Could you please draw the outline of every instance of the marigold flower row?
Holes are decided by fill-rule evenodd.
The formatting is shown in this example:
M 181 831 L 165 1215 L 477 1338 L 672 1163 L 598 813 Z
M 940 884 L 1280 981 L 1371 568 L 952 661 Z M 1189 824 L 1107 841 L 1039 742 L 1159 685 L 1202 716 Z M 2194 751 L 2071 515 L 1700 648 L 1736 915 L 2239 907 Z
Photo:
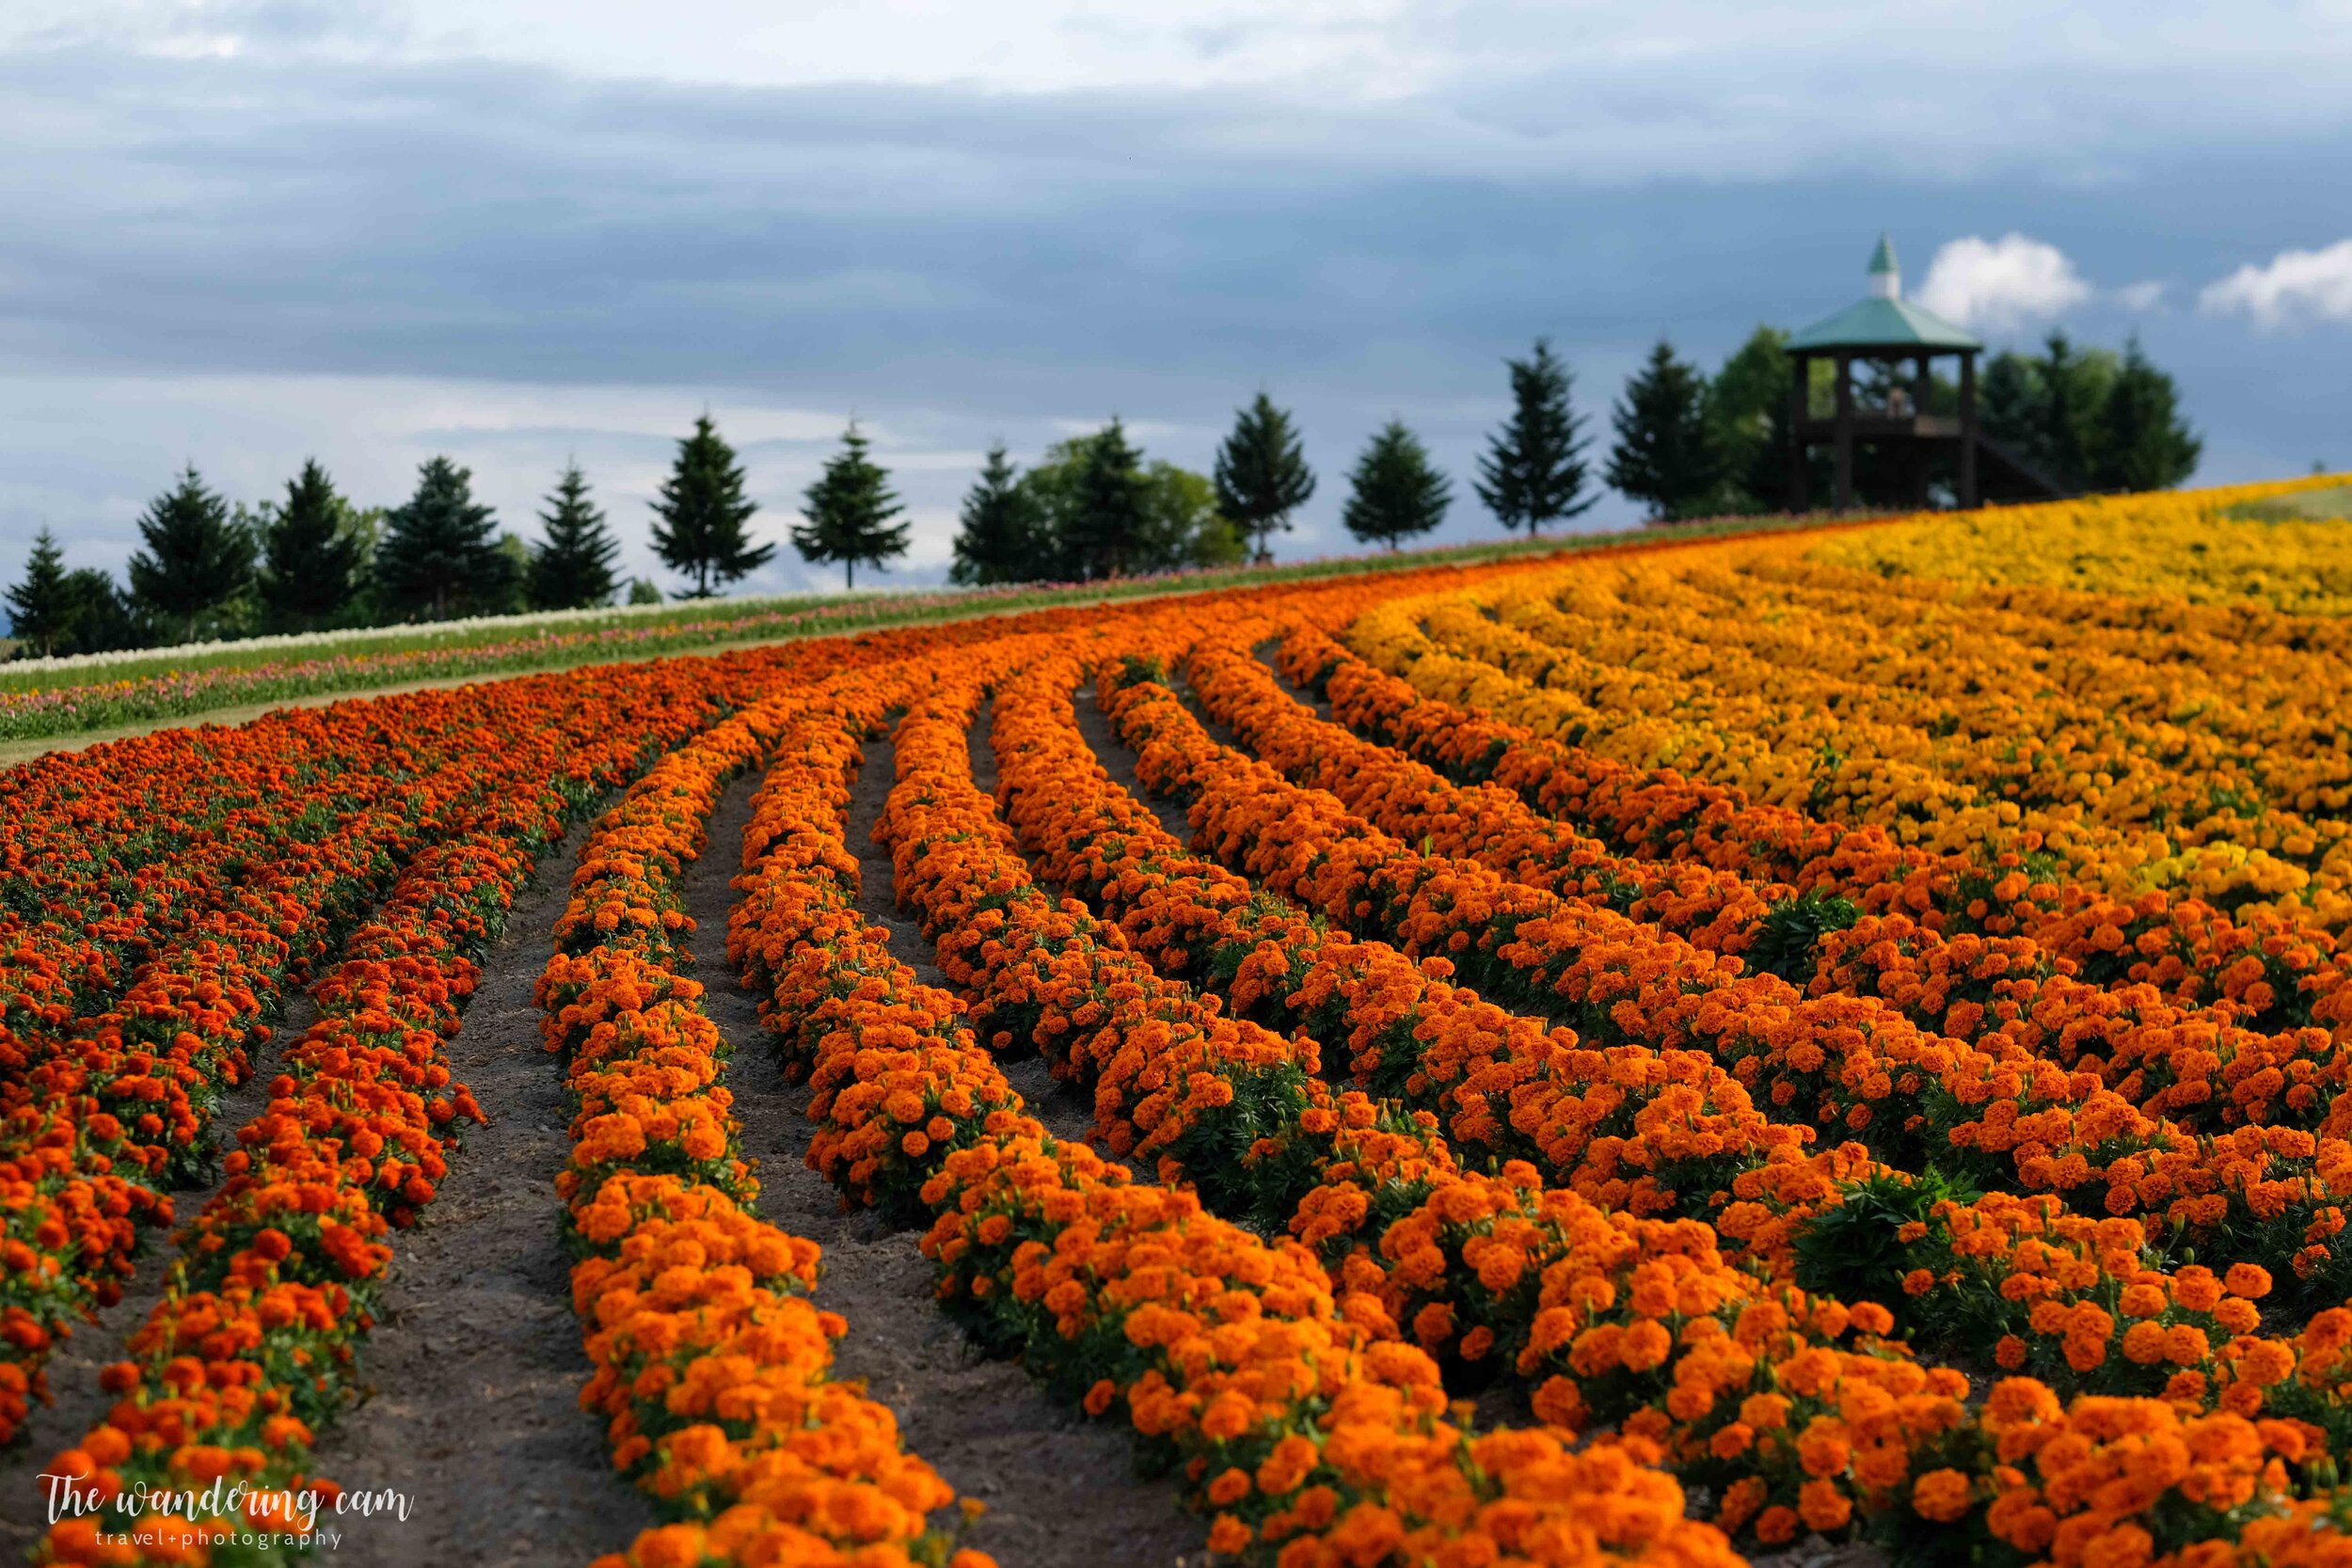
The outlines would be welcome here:
M 781 766 L 761 796 L 771 849 L 738 916 L 735 949 L 773 1001 L 771 1022 L 813 1069 L 829 1132 L 813 1157 L 852 1191 L 885 1203 L 910 1201 L 938 1213 L 926 1245 L 944 1266 L 943 1299 L 993 1344 L 1020 1347 L 1028 1364 L 1101 1413 L 1121 1406 L 1152 1449 L 1183 1465 L 1198 1495 L 1217 1511 L 1212 1546 L 1288 1566 L 1439 1560 L 1566 1561 L 1658 1558 L 1728 1562 L 1719 1536 L 1681 1521 L 1677 1490 L 1609 1444 L 1577 1454 L 1545 1433 L 1469 1433 L 1446 1421 L 1434 1364 L 1402 1344 L 1368 1340 L 1311 1257 L 1294 1244 L 1272 1245 L 1204 1212 L 1190 1193 L 1132 1184 L 1085 1148 L 1046 1137 L 954 1018 L 952 999 L 921 989 L 850 910 L 854 872 L 840 846 L 842 760 L 825 750 L 797 785 Z M 968 769 L 960 768 L 968 698 L 932 695 L 899 725 L 893 837 L 1003 837 L 974 807 Z
M 568 1207 L 573 1300 L 595 1372 L 580 1393 L 581 1408 L 602 1416 L 613 1466 L 652 1498 L 665 1522 L 598 1562 L 611 1568 L 711 1568 L 718 1564 L 918 1564 L 993 1568 L 982 1554 L 958 1551 L 926 1518 L 954 1497 L 930 1467 L 903 1450 L 892 1413 L 830 1375 L 833 1342 L 847 1325 L 806 1299 L 818 1279 L 818 1247 L 757 1219 L 749 1208 L 758 1188 L 739 1147 L 723 1075 L 728 1045 L 698 1003 L 704 988 L 691 977 L 677 879 L 705 847 L 706 822 L 730 780 L 759 760 L 803 705 L 789 695 L 759 704 L 660 760 L 598 824 L 585 845 L 538 995 L 548 1049 L 562 1053 L 575 1106 L 570 1161 L 556 1183 Z

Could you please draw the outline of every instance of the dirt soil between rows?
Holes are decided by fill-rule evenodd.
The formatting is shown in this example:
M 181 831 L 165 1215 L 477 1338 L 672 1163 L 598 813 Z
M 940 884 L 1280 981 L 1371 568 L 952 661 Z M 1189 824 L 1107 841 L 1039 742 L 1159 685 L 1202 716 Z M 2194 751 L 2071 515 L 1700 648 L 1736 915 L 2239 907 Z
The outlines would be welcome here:
M 561 1563 L 578 1568 L 656 1521 L 642 1497 L 612 1474 L 597 1420 L 577 1405 L 590 1370 L 569 1300 L 569 1258 L 560 1241 L 561 1206 L 552 1185 L 569 1152 L 561 1062 L 543 1049 L 533 994 L 587 831 L 584 824 L 547 855 L 484 964 L 483 980 L 449 1049 L 453 1074 L 470 1086 L 493 1121 L 469 1132 L 437 1199 L 415 1228 L 394 1237 L 395 1259 L 364 1366 L 373 1394 L 321 1436 L 317 1468 L 348 1488 L 391 1489 L 408 1499 L 408 1515 L 334 1520 L 344 1539 L 328 1560 L 354 1568 L 424 1568 L 460 1562 L 496 1568 Z

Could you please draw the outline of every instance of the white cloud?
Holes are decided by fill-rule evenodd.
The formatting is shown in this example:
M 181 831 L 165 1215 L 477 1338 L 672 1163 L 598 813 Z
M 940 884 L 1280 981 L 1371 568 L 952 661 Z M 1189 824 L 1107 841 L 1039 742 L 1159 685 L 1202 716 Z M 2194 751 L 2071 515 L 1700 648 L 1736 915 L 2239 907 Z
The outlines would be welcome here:
M 2321 250 L 2283 250 L 2264 265 L 2247 264 L 2203 289 L 2199 299 L 2202 309 L 2212 314 L 2247 314 L 2261 327 L 2277 327 L 2299 316 L 2330 321 L 2352 321 L 2352 239 L 2344 239 Z
M 2114 292 L 2113 298 L 2123 309 L 2136 313 L 2142 313 L 2153 309 L 2162 303 L 2168 285 L 2162 281 L 2147 280 L 2125 285 Z
M 1937 251 L 1916 297 L 1930 309 L 1962 324 L 2010 329 L 2028 320 L 2053 317 L 2091 298 L 2092 291 L 2062 250 L 2014 230 L 1994 241 L 1973 235 L 1947 243 Z

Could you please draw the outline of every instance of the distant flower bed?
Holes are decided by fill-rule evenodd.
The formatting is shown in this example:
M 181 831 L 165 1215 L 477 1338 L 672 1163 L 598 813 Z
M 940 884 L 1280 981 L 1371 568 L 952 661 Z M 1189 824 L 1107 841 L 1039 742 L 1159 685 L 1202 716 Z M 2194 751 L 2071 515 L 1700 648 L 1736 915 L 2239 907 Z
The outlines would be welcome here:
M 1110 580 L 731 599 L 496 617 L 18 661 L 0 665 L 0 739 L 35 739 L 254 705 L 433 680 L 496 675 L 622 658 L 685 653 L 725 644 L 829 633 L 1098 598 L 1121 598 L 1485 561 L 1589 547 L 1623 540 L 1622 534 L 1596 533 L 1323 558 L 1277 565 L 1228 567 L 1128 577 Z M 1677 537 L 1788 527 L 1795 518 L 1727 518 L 1677 527 Z
M 298 697 L 448 678 L 507 673 L 552 666 L 691 651 L 719 644 L 843 629 L 882 621 L 915 620 L 984 603 L 988 595 L 946 591 L 882 599 L 863 596 L 788 609 L 745 609 L 738 602 L 704 618 L 597 626 L 575 631 L 548 625 L 502 640 L 449 645 L 442 642 L 455 626 L 418 628 L 419 645 L 349 653 L 323 652 L 254 663 L 202 663 L 166 672 L 0 693 L 0 738 L 33 738 Z M 227 643 L 190 648 L 190 655 L 241 653 L 249 644 Z M 301 647 L 333 646 L 329 639 L 305 639 Z
M 2181 599 L 2202 604 L 2262 604 L 2290 613 L 2337 615 L 2352 612 L 2352 532 L 2342 517 L 2352 493 L 2343 475 L 2321 475 L 2289 482 L 2152 496 L 2090 497 L 2044 506 L 1989 510 L 1959 517 L 1928 516 L 1829 542 L 1817 553 L 1825 562 L 1895 577 L 1933 579 L 1966 589 L 1994 585 Z

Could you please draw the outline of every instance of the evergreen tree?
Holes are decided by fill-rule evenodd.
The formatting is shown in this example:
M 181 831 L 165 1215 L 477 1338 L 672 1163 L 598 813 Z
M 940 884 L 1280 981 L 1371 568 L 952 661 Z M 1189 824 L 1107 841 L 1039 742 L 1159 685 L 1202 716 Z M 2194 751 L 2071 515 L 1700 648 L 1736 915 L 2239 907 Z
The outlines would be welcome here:
M 1702 509 L 1717 484 L 1722 470 L 1706 417 L 1706 382 L 1694 368 L 1677 357 L 1667 341 L 1661 339 L 1644 368 L 1631 378 L 1613 416 L 1617 440 L 1609 464 L 1609 483 L 1629 498 L 1648 503 L 1659 518 L 1679 518 Z
M 1234 427 L 1219 450 L 1214 470 L 1216 510 L 1253 541 L 1255 557 L 1261 563 L 1271 560 L 1269 542 L 1272 531 L 1289 530 L 1291 514 L 1312 496 L 1316 480 L 1304 459 L 1302 444 L 1286 411 L 1278 408 L 1262 389 L 1250 405 L 1238 411 Z
M 138 524 L 144 546 L 128 563 L 132 595 L 138 605 L 194 641 L 203 617 L 217 612 L 251 583 L 256 553 L 253 533 L 233 522 L 227 502 L 205 487 L 191 464 L 174 489 L 155 500 Z
M 1050 576 L 1051 543 L 1034 487 L 1024 484 L 1001 440 L 991 448 L 979 476 L 963 500 L 949 578 L 958 584 L 979 585 L 1038 580 Z
M 887 471 L 867 457 L 869 444 L 852 420 L 843 438 L 843 450 L 828 462 L 818 480 L 805 490 L 803 513 L 805 523 L 791 530 L 792 542 L 803 558 L 814 564 L 842 563 L 845 567 L 845 587 L 853 588 L 855 566 L 865 562 L 878 569 L 906 551 L 911 526 L 892 520 L 904 515 L 904 509 L 889 486 Z
M 2096 410 L 2088 405 L 2079 363 L 2064 332 L 2055 329 L 2048 335 L 2039 371 L 2042 393 L 2039 408 L 2042 422 L 2033 434 L 2032 451 L 2053 477 L 2071 488 L 2081 487 L 2088 468 L 2088 428 Z
M 288 483 L 285 501 L 275 507 L 263 506 L 260 532 L 262 559 L 259 586 L 268 626 L 275 631 L 311 631 L 332 624 L 348 610 L 366 562 L 363 539 L 349 526 L 350 505 L 335 490 L 327 474 L 313 458 Z
M 66 574 L 65 589 L 73 607 L 74 626 L 70 641 L 59 645 L 59 653 L 83 654 L 143 647 L 151 641 L 133 604 L 108 573 L 95 567 L 76 568 Z
M 444 619 L 469 614 L 499 613 L 513 602 L 518 583 L 518 564 L 496 535 L 492 509 L 472 499 L 469 471 L 438 455 L 421 465 L 418 487 L 408 501 L 389 513 L 375 562 L 375 587 L 384 609 L 400 619 Z
M 534 610 L 565 610 L 603 606 L 611 602 L 617 585 L 613 568 L 621 547 L 607 527 L 604 514 L 591 502 L 588 484 L 576 461 L 563 470 L 555 489 L 546 499 L 549 509 L 539 514 L 546 539 L 532 555 L 527 575 L 528 599 Z
M 2148 361 L 2136 335 L 2130 340 L 2100 415 L 2097 463 L 2092 478 L 2095 488 L 2111 491 L 2141 491 L 2170 488 L 2192 475 L 2201 453 L 2201 441 L 2179 416 L 2177 388 L 2171 377 Z
M 2039 405 L 2040 377 L 2032 359 L 2012 350 L 2006 350 L 1988 358 L 1979 383 L 1979 419 L 1984 434 L 2023 452 L 2030 448 L 2042 419 Z
M 1077 446 L 1078 462 L 1072 479 L 1069 513 L 1064 520 L 1061 541 L 1074 576 L 1091 579 L 1124 576 L 1137 569 L 1149 529 L 1149 483 L 1142 469 L 1140 453 L 1128 440 L 1121 420 L 1115 416 L 1105 429 Z
M 1581 433 L 1585 421 L 1571 406 L 1572 374 L 1543 338 L 1538 338 L 1528 359 L 1506 359 L 1515 410 L 1479 462 L 1481 478 L 1473 486 L 1481 499 L 1509 531 L 1524 525 L 1533 536 L 1550 521 L 1571 518 L 1592 508 L 1599 497 L 1584 495 L 1589 467 L 1581 456 L 1589 444 Z
M 692 435 L 680 440 L 674 471 L 661 487 L 652 538 L 658 556 L 667 565 L 692 578 L 693 585 L 684 596 L 701 598 L 765 565 L 774 557 L 774 544 L 754 546 L 744 527 L 758 509 L 746 496 L 745 475 L 731 448 L 718 434 L 707 413 L 697 419 Z
M 24 579 L 8 589 L 6 597 L 12 636 L 31 649 L 36 657 L 50 657 L 70 645 L 78 626 L 81 609 L 63 563 L 62 552 L 52 531 L 44 526 L 37 533 Z
M 1343 522 L 1352 536 L 1361 542 L 1381 544 L 1393 552 L 1403 540 L 1430 531 L 1441 523 L 1451 504 L 1451 482 L 1432 465 L 1422 442 L 1400 420 L 1393 419 L 1370 440 L 1351 473 L 1351 494 L 1343 510 Z
M 1164 461 L 1144 462 L 1119 425 L 1056 443 L 1015 486 L 1036 514 L 1029 566 L 1021 574 L 1025 580 L 1077 580 L 1119 572 L 1142 573 L 1232 563 L 1245 558 L 1248 548 L 1238 529 L 1217 510 L 1214 480 Z M 1098 547 L 1104 538 L 1117 539 L 1121 553 L 1115 567 Z

